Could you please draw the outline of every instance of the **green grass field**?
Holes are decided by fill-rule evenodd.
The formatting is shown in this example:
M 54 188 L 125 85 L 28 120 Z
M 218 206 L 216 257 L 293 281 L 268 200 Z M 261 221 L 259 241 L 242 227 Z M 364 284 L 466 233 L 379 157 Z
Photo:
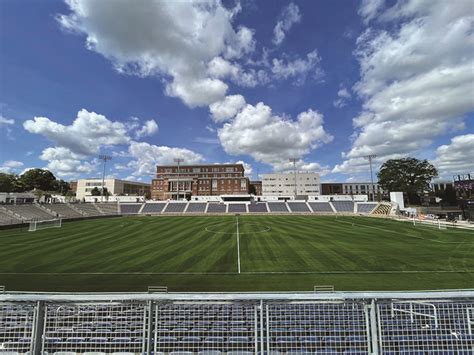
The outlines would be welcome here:
M 361 217 L 309 216 L 240 216 L 237 224 L 236 216 L 182 217 L 126 217 L 90 220 L 64 223 L 63 227 L 29 232 L 24 229 L 0 230 L 0 285 L 5 285 L 8 290 L 69 291 L 146 291 L 148 285 L 168 286 L 170 291 L 255 291 L 312 290 L 314 285 L 333 284 L 336 290 L 392 290 L 470 288 L 474 287 L 474 232 L 459 230 L 439 230 L 433 227 L 414 226 L 409 223 Z M 239 258 L 241 270 L 238 274 Z

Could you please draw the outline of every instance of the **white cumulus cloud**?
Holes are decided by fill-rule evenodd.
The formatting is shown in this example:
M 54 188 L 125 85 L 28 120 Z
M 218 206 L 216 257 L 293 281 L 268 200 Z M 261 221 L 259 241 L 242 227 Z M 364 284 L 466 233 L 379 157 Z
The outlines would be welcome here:
M 14 160 L 6 160 L 8 161 L 4 161 L 2 165 L 0 165 L 0 173 L 6 173 L 8 174 L 13 173 L 18 169 L 24 166 L 23 162 L 18 161 Z
M 474 134 L 454 136 L 449 144 L 439 146 L 436 151 L 436 159 L 434 160 L 434 164 L 439 170 L 441 176 L 456 174 L 460 174 L 472 172 L 474 171 Z
M 222 128 L 218 130 L 218 136 L 224 149 L 228 154 L 235 155 L 247 154 L 251 156 L 258 161 L 272 165 L 276 165 L 293 157 L 301 157 L 322 144 L 329 142 L 334 138 L 323 129 L 323 116 L 319 113 L 310 109 L 299 114 L 295 121 L 287 118 L 274 115 L 270 107 L 260 102 L 256 106 L 247 104 L 239 114 L 230 122 L 224 124 Z
M 207 76 L 207 64 L 214 58 L 219 56 L 234 59 L 253 51 L 255 44 L 252 30 L 243 26 L 234 29 L 232 24 L 233 16 L 240 10 L 239 6 L 233 9 L 226 9 L 218 0 L 212 0 L 195 2 L 181 1 L 140 0 L 133 2 L 126 0 L 67 0 L 71 13 L 59 16 L 58 19 L 63 28 L 86 36 L 86 47 L 101 54 L 112 62 L 118 72 L 141 76 L 161 76 L 166 82 L 165 93 L 170 96 L 178 97 L 191 107 L 208 105 L 223 98 L 228 87 L 222 80 Z
M 132 141 L 129 147 L 129 152 L 133 160 L 128 163 L 128 167 L 135 170 L 131 175 L 138 176 L 152 176 L 156 171 L 156 165 L 175 164 L 174 159 L 179 158 L 184 159 L 184 164 L 194 164 L 202 162 L 204 159 L 201 155 L 185 148 L 177 148 L 153 145 L 145 142 L 138 142 Z
M 135 137 L 138 139 L 144 137 L 153 135 L 158 132 L 158 125 L 155 120 L 149 120 L 145 122 L 145 124 L 135 133 Z
M 425 1 L 410 0 L 398 2 L 390 8 L 385 8 L 376 1 L 364 2 L 360 12 L 367 19 L 376 17 L 379 23 L 386 25 L 396 23 L 397 27 L 390 31 L 376 27 L 369 28 L 358 38 L 356 54 L 360 64 L 361 79 L 353 88 L 363 101 L 362 111 L 353 121 L 355 130 L 352 148 L 342 156 L 348 159 L 334 169 L 338 172 L 349 172 L 360 165 L 362 156 L 369 154 L 377 154 L 380 158 L 387 159 L 391 157 L 412 155 L 429 146 L 437 136 L 446 133 L 452 127 L 463 127 L 462 122 L 464 115 L 474 110 L 474 98 L 472 94 L 474 78 L 474 62 L 472 54 L 474 50 L 474 8 L 469 1 L 458 1 L 446 8 L 446 2 L 441 0 Z
M 211 104 L 209 107 L 212 117 L 215 122 L 223 122 L 235 116 L 244 107 L 246 103 L 244 97 L 241 95 L 230 95 L 226 96 L 224 100 Z

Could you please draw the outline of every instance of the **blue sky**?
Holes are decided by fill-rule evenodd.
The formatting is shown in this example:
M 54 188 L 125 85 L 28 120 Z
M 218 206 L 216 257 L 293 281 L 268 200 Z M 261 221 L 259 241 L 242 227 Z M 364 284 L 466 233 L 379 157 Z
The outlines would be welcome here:
M 0 3 L 0 171 L 19 173 L 31 167 L 45 167 L 64 179 L 99 176 L 102 170 L 96 156 L 106 153 L 114 156 L 106 174 L 117 177 L 149 181 L 155 165 L 169 163 L 179 156 L 189 163 L 244 162 L 251 175 L 289 169 L 288 157 L 297 157 L 299 169 L 320 171 L 326 181 L 367 180 L 368 167 L 363 155 L 377 154 L 376 166 L 390 158 L 413 156 L 433 160 L 443 177 L 474 171 L 474 64 L 473 5 L 468 0 L 455 0 L 447 9 L 444 1 L 288 1 L 165 2 L 148 0 L 131 1 L 21 1 L 5 0 Z

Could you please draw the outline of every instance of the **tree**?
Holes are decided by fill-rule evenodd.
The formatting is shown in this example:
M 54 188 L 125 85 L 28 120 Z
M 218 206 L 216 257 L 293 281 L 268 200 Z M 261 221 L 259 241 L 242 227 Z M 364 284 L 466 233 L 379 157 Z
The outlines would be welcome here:
M 35 189 L 39 189 L 45 191 L 51 191 L 55 190 L 55 183 L 56 179 L 54 175 L 50 171 L 36 168 L 37 169 L 31 169 L 27 171 L 19 177 L 24 186 L 25 190 L 29 191 Z
M 66 195 L 66 194 L 70 189 L 70 184 L 67 182 L 61 179 L 60 180 L 56 180 L 54 184 L 54 190 L 62 195 Z
M 16 176 L 12 174 L 0 173 L 0 192 L 11 192 L 14 190 L 16 183 L 15 185 Z
M 381 167 L 377 175 L 378 177 L 379 183 L 383 189 L 390 192 L 395 191 L 400 191 L 406 193 L 408 204 L 413 203 L 419 203 L 420 199 L 420 194 L 430 189 L 429 185 L 431 180 L 438 175 L 438 171 L 431 163 L 426 160 L 419 160 L 415 158 L 405 158 L 401 159 L 391 159 L 386 161 Z
M 94 187 L 91 191 L 91 195 L 94 196 L 102 196 L 102 188 Z M 104 187 L 104 196 L 110 196 L 110 195 L 106 187 Z
M 91 195 L 94 196 L 101 196 L 101 190 L 100 190 L 96 187 L 94 187 L 91 191 Z

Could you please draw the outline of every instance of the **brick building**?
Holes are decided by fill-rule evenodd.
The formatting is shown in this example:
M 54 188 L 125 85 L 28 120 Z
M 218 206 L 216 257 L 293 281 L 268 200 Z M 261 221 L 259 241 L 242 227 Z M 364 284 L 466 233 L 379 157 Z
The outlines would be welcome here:
M 262 181 L 250 181 L 249 186 L 249 192 L 254 193 L 254 195 L 259 196 L 263 195 L 262 194 Z
M 156 174 L 156 178 L 152 180 L 151 198 L 155 200 L 180 199 L 184 198 L 189 199 L 193 196 L 239 195 L 248 194 L 249 188 L 249 179 L 244 176 L 244 168 L 242 164 L 213 164 L 211 165 L 183 165 L 179 167 L 179 171 L 177 165 L 162 166 L 157 166 Z

